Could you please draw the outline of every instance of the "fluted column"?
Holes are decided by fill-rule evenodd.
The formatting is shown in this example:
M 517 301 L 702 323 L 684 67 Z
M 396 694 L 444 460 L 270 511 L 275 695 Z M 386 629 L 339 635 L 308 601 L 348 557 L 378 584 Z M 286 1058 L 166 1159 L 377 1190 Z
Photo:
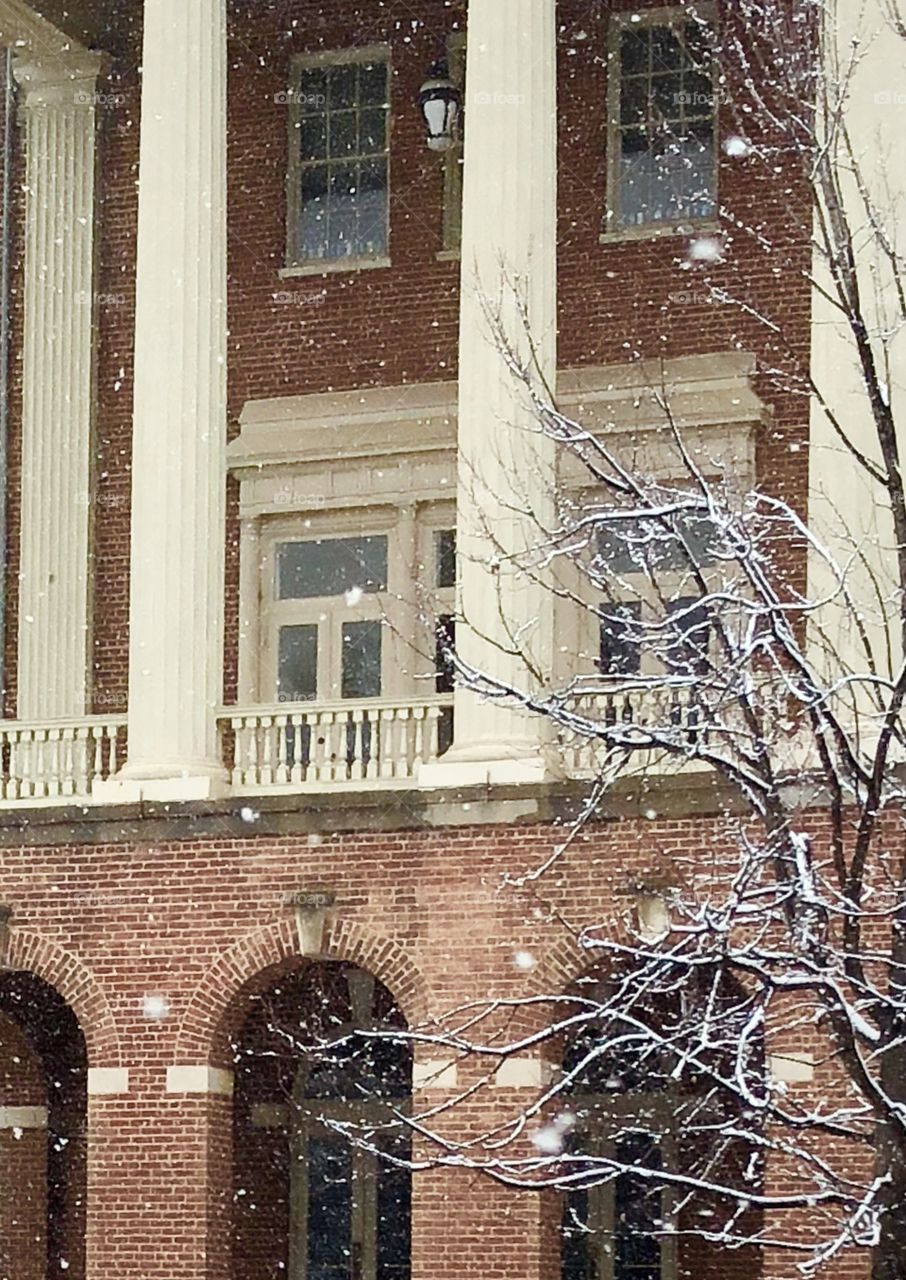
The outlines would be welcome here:
M 217 754 L 215 709 L 222 696 L 225 493 L 226 370 L 226 0 L 145 0 L 137 274 L 130 616 L 129 757 L 121 779 L 138 784 L 143 795 L 161 798 L 204 796 L 217 789 L 224 775 Z
M 28 719 L 82 715 L 86 712 L 89 632 L 89 557 L 94 374 L 93 370 L 96 88 L 101 57 L 85 52 L 39 57 L 35 52 L 15 68 L 21 88 L 26 160 L 26 216 L 25 225 L 21 530 L 18 650 L 18 717 Z
M 539 577 L 539 551 L 553 512 L 553 446 L 540 431 L 527 386 L 511 371 L 512 360 L 527 370 L 530 383 L 541 395 L 554 384 L 556 368 L 556 173 L 557 165 L 555 0 L 470 0 L 468 14 L 460 346 L 458 517 L 462 622 L 456 636 L 462 660 L 504 688 L 535 690 L 552 662 L 552 595 Z M 545 721 L 499 701 L 485 700 L 463 689 L 456 692 L 455 741 L 448 768 L 457 765 L 458 780 L 531 780 L 547 773 Z

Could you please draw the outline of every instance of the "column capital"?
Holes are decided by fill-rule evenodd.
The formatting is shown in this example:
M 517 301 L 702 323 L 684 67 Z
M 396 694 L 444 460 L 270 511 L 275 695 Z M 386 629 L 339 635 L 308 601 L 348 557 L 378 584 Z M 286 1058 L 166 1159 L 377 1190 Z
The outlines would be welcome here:
M 23 91 L 23 106 L 28 109 L 51 106 L 95 107 L 95 92 L 97 80 L 104 67 L 105 57 L 100 53 L 75 48 L 69 50 L 37 55 L 32 49 L 15 61 L 14 76 Z

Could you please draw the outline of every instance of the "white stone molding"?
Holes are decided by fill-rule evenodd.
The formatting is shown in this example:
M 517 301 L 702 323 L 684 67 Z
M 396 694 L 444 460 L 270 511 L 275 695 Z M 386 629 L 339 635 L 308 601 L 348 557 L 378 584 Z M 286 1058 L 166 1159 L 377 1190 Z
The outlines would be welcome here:
M 132 509 L 128 761 L 120 776 L 122 790 L 156 800 L 216 795 L 225 781 L 217 743 L 215 712 L 222 694 L 225 510 L 226 381 L 226 64 L 225 0 L 158 0 L 145 6 L 137 268 Z
M 202 1064 L 174 1065 L 167 1068 L 166 1077 L 166 1092 L 170 1094 L 198 1094 L 231 1097 L 234 1090 L 234 1075 L 231 1071 Z
M 25 1130 L 46 1130 L 48 1122 L 48 1108 L 44 1106 L 0 1106 L 0 1130 L 16 1129 Z
M 129 1094 L 129 1069 L 124 1067 L 89 1067 L 87 1074 L 87 1091 L 90 1096 L 111 1096 Z
M 556 258 L 557 124 L 555 0 L 470 0 L 465 99 L 468 120 L 464 156 L 460 320 L 458 518 L 461 613 L 456 645 L 463 660 L 502 687 L 532 688 L 532 669 L 546 670 L 553 640 L 552 594 L 532 571 L 544 528 L 552 528 L 554 499 L 554 445 L 539 429 L 528 390 L 511 372 L 510 360 L 531 372 L 532 390 L 543 398 L 556 376 Z M 452 783 L 536 780 L 548 775 L 549 722 L 499 701 L 483 699 L 461 687 L 456 691 L 455 746 L 432 772 Z
M 97 77 L 102 63 L 100 55 L 69 51 L 43 56 L 39 49 L 29 49 L 26 61 L 21 54 L 14 70 L 20 87 L 26 158 L 22 443 L 21 556 L 19 577 L 18 718 L 43 719 L 84 715 L 87 710 L 90 627 L 89 573 L 94 389 L 94 264 Z

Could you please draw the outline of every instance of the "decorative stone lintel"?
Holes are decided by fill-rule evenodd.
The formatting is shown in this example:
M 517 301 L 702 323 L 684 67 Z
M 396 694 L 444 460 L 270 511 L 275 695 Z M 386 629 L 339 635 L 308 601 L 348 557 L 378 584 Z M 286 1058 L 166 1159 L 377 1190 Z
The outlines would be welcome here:
M 231 1097 L 234 1090 L 234 1075 L 231 1071 L 202 1064 L 168 1066 L 166 1077 L 166 1092 L 172 1094 L 198 1094 Z

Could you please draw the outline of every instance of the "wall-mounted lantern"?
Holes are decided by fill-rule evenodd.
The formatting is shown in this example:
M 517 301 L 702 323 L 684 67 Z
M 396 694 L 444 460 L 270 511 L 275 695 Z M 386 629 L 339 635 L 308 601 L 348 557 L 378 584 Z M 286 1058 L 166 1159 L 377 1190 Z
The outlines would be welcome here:
M 438 59 L 429 69 L 427 78 L 421 88 L 419 96 L 419 103 L 427 128 L 427 144 L 432 151 L 447 152 L 456 142 L 457 128 L 462 111 L 463 93 L 450 77 L 447 61 Z

